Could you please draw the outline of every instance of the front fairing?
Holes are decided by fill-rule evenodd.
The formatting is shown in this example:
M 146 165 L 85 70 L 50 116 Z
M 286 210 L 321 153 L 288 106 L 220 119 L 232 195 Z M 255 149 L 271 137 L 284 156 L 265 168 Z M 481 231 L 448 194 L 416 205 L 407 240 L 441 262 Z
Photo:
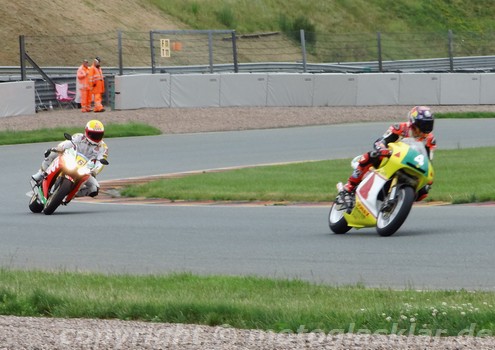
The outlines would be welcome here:
M 39 199 L 44 203 L 50 195 L 51 188 L 53 187 L 58 177 L 62 176 L 74 183 L 74 188 L 67 197 L 67 201 L 70 201 L 83 183 L 87 181 L 90 176 L 90 168 L 87 166 L 92 163 L 82 154 L 77 152 L 76 148 L 68 148 L 52 162 L 46 171 L 47 175 L 42 184 L 42 195 Z
M 378 203 L 379 194 L 385 185 L 388 179 L 382 176 L 377 172 L 371 169 L 363 178 L 360 184 L 356 189 L 355 196 L 355 205 L 350 214 L 343 214 L 349 226 L 358 228 L 367 227 L 371 227 L 376 225 L 376 219 L 381 202 Z
M 383 177 L 389 179 L 400 170 L 416 180 L 415 187 L 416 191 L 433 181 L 434 175 L 434 170 L 425 147 L 423 143 L 418 141 L 413 138 L 404 138 L 402 141 L 389 144 L 391 155 L 385 163 L 376 171 Z

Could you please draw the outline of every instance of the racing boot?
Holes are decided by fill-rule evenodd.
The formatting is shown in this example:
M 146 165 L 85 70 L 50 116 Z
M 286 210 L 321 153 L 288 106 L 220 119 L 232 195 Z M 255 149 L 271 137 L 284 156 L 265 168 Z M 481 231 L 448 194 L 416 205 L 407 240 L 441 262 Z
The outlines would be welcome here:
M 350 184 L 343 185 L 342 183 L 338 183 L 337 186 L 338 192 L 338 199 L 341 203 L 345 204 L 348 209 L 349 213 L 352 208 L 354 204 L 354 190 L 355 186 L 352 186 L 352 190 L 348 185 Z
M 36 183 L 34 184 L 39 185 L 42 181 L 45 178 L 46 174 L 43 170 L 40 169 L 39 171 L 31 176 L 31 179 Z
M 352 184 L 348 183 L 343 187 L 343 192 L 342 194 L 344 201 L 346 204 L 348 208 L 352 208 L 354 205 L 354 195 L 356 186 Z

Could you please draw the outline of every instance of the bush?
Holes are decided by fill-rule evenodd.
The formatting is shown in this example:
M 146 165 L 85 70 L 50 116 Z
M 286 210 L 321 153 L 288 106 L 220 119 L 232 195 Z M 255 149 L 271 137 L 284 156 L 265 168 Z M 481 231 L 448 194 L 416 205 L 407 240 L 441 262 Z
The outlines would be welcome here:
M 288 36 L 292 38 L 298 42 L 300 42 L 300 29 L 304 30 L 306 43 L 313 45 L 316 43 L 316 28 L 314 24 L 306 17 L 302 15 L 298 17 L 293 21 L 288 18 L 284 15 L 280 15 L 279 20 L 279 26 L 281 31 L 285 32 Z
M 235 28 L 235 16 L 233 10 L 229 7 L 225 5 L 224 7 L 217 12 L 216 13 L 217 20 L 221 23 L 227 28 Z

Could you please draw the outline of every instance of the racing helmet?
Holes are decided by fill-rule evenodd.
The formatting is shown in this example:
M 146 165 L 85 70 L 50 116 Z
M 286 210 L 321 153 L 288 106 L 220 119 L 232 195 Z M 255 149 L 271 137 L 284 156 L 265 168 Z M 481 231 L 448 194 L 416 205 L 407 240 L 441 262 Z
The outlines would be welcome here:
M 104 127 L 102 123 L 98 120 L 91 120 L 86 124 L 85 131 L 85 135 L 88 140 L 92 143 L 94 144 L 98 144 L 103 138 L 104 134 Z
M 423 106 L 416 106 L 411 109 L 408 115 L 409 122 L 419 131 L 424 134 L 428 134 L 433 131 L 434 121 L 434 116 L 429 107 Z

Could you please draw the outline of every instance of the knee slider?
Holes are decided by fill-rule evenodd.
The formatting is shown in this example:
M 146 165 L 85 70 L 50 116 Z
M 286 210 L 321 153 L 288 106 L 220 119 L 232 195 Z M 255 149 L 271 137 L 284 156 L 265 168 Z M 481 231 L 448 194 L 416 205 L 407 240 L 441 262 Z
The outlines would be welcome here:
M 96 197 L 98 195 L 99 191 L 98 187 L 96 190 L 96 191 L 91 192 L 87 195 L 91 197 Z

